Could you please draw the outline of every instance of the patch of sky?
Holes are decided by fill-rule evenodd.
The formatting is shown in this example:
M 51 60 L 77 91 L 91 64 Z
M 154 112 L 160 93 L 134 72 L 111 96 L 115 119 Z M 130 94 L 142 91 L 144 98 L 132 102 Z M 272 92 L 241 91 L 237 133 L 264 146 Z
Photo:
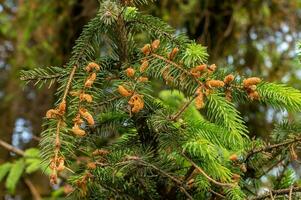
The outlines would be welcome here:
M 296 75 L 298 79 L 301 79 L 301 69 L 299 69 L 295 71 L 295 75 Z
M 31 126 L 29 121 L 24 119 L 25 118 L 19 118 L 15 121 L 15 125 L 12 138 L 12 145 L 18 148 L 22 148 L 21 146 L 22 144 L 30 142 L 32 138 L 32 131 Z
M 292 76 L 288 73 L 284 75 L 281 80 L 282 83 L 288 83 L 291 77 Z
M 250 38 L 253 40 L 256 40 L 257 38 L 257 34 L 255 32 L 251 32 L 250 34 Z
M 270 57 L 266 56 L 264 58 L 264 63 L 267 68 L 271 68 L 272 67 L 272 63 Z
M 227 63 L 230 65 L 232 65 L 234 61 L 233 56 L 229 55 L 228 57 L 227 55 Z

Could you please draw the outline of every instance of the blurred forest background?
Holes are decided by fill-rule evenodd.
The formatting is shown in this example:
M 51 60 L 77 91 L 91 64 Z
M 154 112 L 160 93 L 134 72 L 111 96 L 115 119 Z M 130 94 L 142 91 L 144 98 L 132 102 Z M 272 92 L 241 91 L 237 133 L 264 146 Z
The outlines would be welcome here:
M 262 77 L 271 82 L 275 81 L 289 84 L 301 90 L 301 66 L 298 60 L 298 42 L 301 37 L 301 0 L 162 0 L 158 0 L 152 5 L 141 9 L 166 21 L 180 32 L 186 32 L 190 38 L 208 47 L 211 62 L 223 67 L 231 67 L 249 76 L 254 75 Z M 79 35 L 84 25 L 94 16 L 98 8 L 98 0 L 61 0 L 57 1 L 43 0 L 0 0 L 0 143 L 5 142 L 19 149 L 24 150 L 38 145 L 39 135 L 42 129 L 41 124 L 46 110 L 52 107 L 55 99 L 55 84 L 50 88 L 35 89 L 32 85 L 25 85 L 19 78 L 21 70 L 42 66 L 63 66 L 68 59 L 75 40 Z M 270 131 L 274 122 L 284 118 L 290 118 L 290 113 L 279 113 L 266 106 L 251 104 L 242 106 L 238 105 L 241 112 L 250 129 L 251 137 L 262 137 L 268 140 Z M 54 196 L 47 177 L 40 172 L 36 172 L 20 180 L 17 187 L 16 196 L 11 196 L 5 189 L 4 184 L 0 182 L 0 199 L 31 199 L 32 195 L 47 197 Z M 0 164 L 15 159 L 19 156 L 0 146 Z

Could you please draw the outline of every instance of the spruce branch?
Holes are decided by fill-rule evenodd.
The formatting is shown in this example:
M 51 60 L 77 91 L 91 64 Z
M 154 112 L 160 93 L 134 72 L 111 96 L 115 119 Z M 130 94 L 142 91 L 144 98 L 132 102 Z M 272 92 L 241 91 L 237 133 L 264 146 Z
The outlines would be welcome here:
M 301 107 L 301 95 L 298 91 L 274 84 L 263 84 L 256 86 L 262 80 L 256 77 L 236 81 L 235 76 L 216 69 L 215 65 L 206 65 L 208 54 L 205 47 L 181 35 L 175 35 L 175 30 L 159 19 L 139 13 L 136 8 L 128 6 L 140 2 L 145 4 L 149 0 L 102 0 L 98 14 L 84 29 L 81 35 L 77 40 L 66 68 L 49 73 L 38 71 L 35 76 L 28 76 L 28 81 L 36 78 L 40 81 L 55 80 L 60 84 L 58 90 L 60 106 L 68 100 L 68 113 L 62 112 L 57 116 L 48 118 L 41 142 L 43 157 L 51 161 L 51 166 L 57 177 L 57 160 L 74 161 L 67 158 L 82 153 L 94 160 L 92 165 L 87 166 L 84 173 L 90 172 L 100 183 L 86 182 L 80 189 L 87 190 L 87 198 L 109 198 L 115 195 L 121 198 L 140 198 L 157 199 L 169 195 L 173 197 L 184 196 L 192 200 L 194 195 L 204 195 L 216 198 L 243 199 L 245 195 L 238 184 L 239 174 L 233 174 L 239 170 L 238 162 L 233 161 L 232 166 L 226 157 L 234 152 L 244 152 L 246 143 L 251 142 L 247 138 L 247 129 L 243 120 L 236 108 L 236 104 L 231 103 L 232 94 L 241 101 L 248 99 L 253 100 L 259 98 L 258 92 L 262 101 L 276 107 L 297 110 Z M 160 101 L 160 105 L 151 93 L 152 84 L 148 84 L 153 80 L 147 78 L 156 78 L 165 80 L 167 85 L 178 89 L 188 97 L 170 98 L 170 102 Z M 255 149 L 247 153 L 247 159 L 258 153 L 288 146 L 296 142 L 289 140 L 284 142 Z M 151 44 L 146 44 L 139 53 L 137 36 L 141 31 L 154 40 Z M 89 64 L 94 60 L 98 63 L 104 63 L 101 73 L 109 78 L 97 77 L 95 71 L 89 69 Z M 106 155 L 94 155 L 90 157 L 92 149 L 101 145 L 110 150 Z M 106 35 L 105 47 L 100 47 L 102 34 Z M 66 134 L 71 123 L 75 123 L 71 131 L 76 135 Z M 204 107 L 206 112 L 204 118 L 198 110 Z M 99 113 L 85 113 L 92 107 Z M 71 94 L 76 97 L 68 97 L 71 87 L 75 89 Z M 183 123 L 172 123 L 176 121 L 183 116 Z M 125 156 L 130 154 L 147 156 L 149 157 Z M 217 192 L 210 188 L 211 184 L 217 188 Z M 196 107 L 189 106 L 195 99 Z M 162 194 L 166 189 L 170 189 L 168 194 Z M 291 196 L 294 189 L 285 194 Z M 90 89 L 95 80 L 95 89 Z M 91 134 L 85 135 L 88 128 Z M 114 138 L 107 135 L 115 133 Z M 78 182 L 79 175 L 73 179 Z M 175 165 L 171 170 L 170 162 Z M 116 91 L 122 96 L 115 96 Z M 81 85 L 85 78 L 85 86 Z M 176 148 L 182 148 L 179 152 Z M 172 100 L 177 101 L 174 105 Z M 159 183 L 162 188 L 158 189 Z M 73 151 L 81 147 L 78 151 Z
M 59 154 L 61 150 L 62 143 L 61 138 L 61 128 L 64 123 L 64 116 L 66 113 L 66 99 L 71 87 L 73 79 L 74 79 L 75 73 L 80 64 L 80 61 L 85 61 L 87 50 L 89 50 L 89 42 L 93 37 L 95 33 L 93 30 L 100 27 L 94 27 L 99 24 L 99 19 L 93 18 L 83 31 L 80 37 L 77 39 L 76 44 L 73 50 L 71 58 L 67 66 L 73 66 L 69 74 L 67 82 L 64 88 L 63 94 L 60 101 L 60 105 L 64 105 L 64 109 L 62 114 L 58 117 L 56 126 L 53 151 L 54 155 L 51 159 L 52 173 L 50 179 L 52 183 L 56 183 L 58 174 L 58 167 L 63 160 L 64 163 L 64 158 L 60 158 Z
M 28 187 L 31 192 L 32 196 L 33 196 L 33 200 L 42 200 L 41 196 L 39 192 L 35 186 L 31 181 L 29 178 L 24 178 L 24 181 L 25 183 Z
M 151 26 L 153 25 L 146 22 L 146 21 L 140 18 L 141 19 L 137 18 L 135 20 L 129 21 L 128 20 L 127 25 L 130 25 L 131 23 L 135 24 L 139 24 L 145 26 L 143 27 L 147 27 L 150 31 L 152 31 L 157 34 L 169 39 L 171 41 L 175 43 L 180 46 L 181 44 L 172 33 L 165 31 L 161 30 L 163 29 L 158 28 L 158 26 Z
M 211 189 L 209 189 L 210 192 L 216 196 L 221 198 L 223 199 L 227 198 L 225 196 Z
M 54 74 L 42 76 L 38 77 L 40 76 L 29 75 L 25 74 L 27 75 L 21 75 L 21 76 L 20 80 L 25 81 L 35 81 L 33 80 L 38 81 L 49 80 L 56 79 L 60 78 L 64 76 L 63 74 Z M 25 72 L 28 73 L 28 71 Z
M 287 85 L 271 83 L 264 82 L 260 84 L 259 84 L 257 89 L 260 95 L 260 101 L 268 103 L 268 104 L 277 109 L 279 109 L 283 110 L 284 108 L 288 110 L 289 111 L 297 112 L 301 110 L 301 92 L 298 90 L 291 87 L 285 86 Z
M 139 30 L 143 31 L 148 30 L 149 34 L 159 38 L 161 38 L 165 40 L 167 39 L 170 43 L 174 43 L 178 46 L 184 46 L 190 41 L 187 37 L 182 35 L 178 36 L 175 35 L 175 31 L 170 25 L 155 17 L 149 15 L 145 15 L 139 12 L 136 12 L 135 15 L 126 22 L 126 26 L 127 26 L 131 29 L 135 30 Z
M 263 200 L 269 197 L 270 197 L 271 193 L 273 195 L 290 195 L 288 194 L 295 192 L 293 193 L 301 192 L 301 187 L 290 187 L 290 188 L 275 190 L 271 190 L 267 193 L 253 198 L 249 198 L 249 200 Z
M 73 80 L 75 74 L 76 68 L 77 70 L 77 65 L 74 65 L 70 73 L 67 84 L 65 88 L 64 93 L 62 99 L 62 101 L 65 101 L 68 94 L 70 90 L 72 80 Z
M 267 151 L 283 147 L 296 143 L 300 142 L 301 141 L 301 137 L 296 137 L 298 138 L 293 139 L 280 143 L 271 145 L 267 145 L 263 147 L 255 149 L 252 150 L 248 152 L 245 159 L 246 161 L 250 159 L 250 157 L 251 157 L 256 154 L 259 153 L 266 151 Z
M 49 87 L 58 80 L 63 78 L 66 76 L 63 72 L 63 69 L 58 67 L 48 67 L 44 68 L 37 68 L 30 70 L 22 70 L 20 73 L 20 80 L 25 81 L 27 82 L 25 83 L 33 82 L 33 80 L 35 85 L 40 84 L 42 84 L 41 85 L 46 83 L 49 82 Z
M 21 156 L 24 156 L 25 154 L 26 153 L 22 150 L 15 147 L 0 139 L 0 146 L 1 146 L 9 151 L 10 151 L 17 154 Z
M 109 104 L 111 102 L 119 99 L 123 97 L 119 96 L 116 96 L 114 97 L 113 97 L 109 99 L 108 99 L 96 104 L 97 106 L 101 106 L 107 104 Z
M 256 177 L 258 179 L 259 179 L 263 176 L 269 173 L 269 172 L 280 164 L 284 162 L 283 161 L 286 159 L 284 158 L 283 158 L 278 161 L 274 163 L 270 166 L 269 166 L 267 170 L 266 170 L 261 174 Z
M 190 100 L 185 103 L 180 109 L 177 113 L 174 114 L 171 118 L 172 121 L 177 121 L 180 116 L 181 116 L 194 100 L 197 96 L 197 94 L 194 95 L 194 96 L 190 98 Z
M 191 76 L 191 78 L 200 85 L 202 84 L 196 77 L 192 75 L 192 73 L 182 67 L 181 65 L 174 62 L 160 55 L 153 53 L 150 55 L 153 56 L 153 57 L 161 60 L 175 67 L 180 70 L 187 75 Z
M 228 183 L 223 183 L 213 179 L 214 178 L 212 178 L 200 167 L 188 157 L 184 154 L 186 153 L 181 153 L 181 154 L 195 169 L 207 179 L 214 184 L 218 186 L 225 187 L 229 187 L 231 188 L 235 185 Z
M 128 37 L 127 39 L 128 34 L 127 30 L 125 26 L 125 22 L 121 11 L 121 13 L 118 17 L 116 27 L 117 25 L 117 33 L 118 39 L 117 37 L 119 48 L 119 55 L 120 67 L 125 63 L 129 62 L 128 61 Z
M 164 176 L 170 179 L 174 182 L 176 183 L 182 193 L 183 192 L 186 196 L 187 198 L 193 200 L 192 196 L 188 193 L 182 181 L 181 181 L 175 177 L 166 172 L 153 164 L 149 163 L 138 157 L 134 157 L 128 156 L 129 161 L 127 162 L 123 162 L 122 164 L 129 163 L 130 160 L 131 161 L 139 165 L 149 167 L 155 170 Z
M 60 130 L 63 123 L 64 123 L 63 116 L 61 116 L 58 120 L 57 124 L 55 137 L 54 150 L 54 159 L 53 159 L 56 166 L 57 166 L 57 163 L 61 146 L 60 135 Z M 66 102 L 66 98 L 69 92 L 74 75 L 77 68 L 77 67 L 78 66 L 74 65 L 69 76 L 68 81 L 65 88 L 61 102 L 62 103 Z M 55 168 L 57 167 L 53 168 L 53 173 L 56 174 L 57 174 L 57 169 Z

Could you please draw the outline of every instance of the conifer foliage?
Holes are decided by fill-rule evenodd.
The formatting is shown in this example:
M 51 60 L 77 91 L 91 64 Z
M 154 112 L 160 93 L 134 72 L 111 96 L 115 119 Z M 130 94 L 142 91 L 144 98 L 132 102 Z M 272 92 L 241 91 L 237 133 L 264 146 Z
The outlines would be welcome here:
M 236 108 L 237 103 L 253 101 L 270 105 L 276 109 L 284 109 L 297 112 L 301 110 L 301 93 L 297 90 L 284 85 L 264 82 L 259 77 L 244 77 L 214 64 L 207 63 L 208 54 L 205 47 L 190 40 L 159 19 L 141 13 L 135 6 L 152 2 L 147 0 L 101 0 L 98 14 L 85 28 L 76 42 L 69 62 L 63 67 L 37 68 L 31 71 L 22 71 L 22 80 L 31 81 L 41 85 L 58 83 L 57 104 L 46 113 L 41 144 L 41 156 L 51 169 L 50 180 L 51 184 L 60 184 L 66 180 L 74 187 L 69 198 L 104 199 L 262 199 L 272 196 L 296 196 L 296 192 L 301 191 L 295 182 L 292 170 L 284 170 L 284 174 L 267 193 L 258 193 L 263 186 L 259 179 L 269 173 L 266 169 L 280 163 L 287 163 L 298 159 L 295 146 L 301 139 L 298 132 L 298 125 L 285 122 L 277 126 L 274 133 L 273 144 L 266 144 L 262 141 L 248 139 L 248 131 L 242 117 Z M 147 42 L 141 40 L 141 33 L 147 34 Z M 159 88 L 169 89 L 158 92 Z M 162 83 L 160 88 L 157 83 Z

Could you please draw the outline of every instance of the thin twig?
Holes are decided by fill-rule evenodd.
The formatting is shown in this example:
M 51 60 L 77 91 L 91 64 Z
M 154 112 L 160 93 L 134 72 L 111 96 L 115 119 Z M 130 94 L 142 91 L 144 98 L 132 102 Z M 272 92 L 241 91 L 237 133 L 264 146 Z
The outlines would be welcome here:
M 285 158 L 283 158 L 281 159 L 275 163 L 273 164 L 266 170 L 261 174 L 255 178 L 259 179 L 266 174 L 276 167 L 279 167 L 277 166 L 285 160 Z
M 34 185 L 28 178 L 24 178 L 24 181 L 27 186 L 29 189 L 31 193 L 34 200 L 40 200 L 42 199 L 38 191 Z
M 141 20 L 137 19 L 135 20 L 127 21 L 126 25 L 138 23 L 142 24 L 148 28 L 153 30 L 153 32 L 160 33 L 166 37 L 169 38 L 170 41 L 178 45 L 179 46 L 181 45 L 179 41 L 176 38 L 176 37 L 169 33 L 165 31 L 163 31 L 157 27 L 156 26 L 152 26 Z
M 292 200 L 292 192 L 293 186 L 290 187 L 289 195 L 289 199 L 287 200 Z
M 271 150 L 277 148 L 278 148 L 289 145 L 294 143 L 299 142 L 301 141 L 301 138 L 297 138 L 295 139 L 281 143 L 276 144 L 272 145 L 268 145 L 261 148 L 251 150 L 246 156 L 246 161 L 252 156 L 255 154 L 265 151 Z
M 271 200 L 274 200 L 274 197 L 272 191 L 268 192 L 270 193 Z
M 188 75 L 189 75 L 199 84 L 203 84 L 197 79 L 199 78 L 197 78 L 190 73 L 192 72 L 190 72 L 185 69 L 180 65 L 160 55 L 153 53 L 150 55 L 152 56 L 161 60 L 162 60 L 167 63 L 171 65 L 172 65 L 178 69 L 182 71 Z
M 24 151 L 13 146 L 0 139 L 0 146 L 1 146 L 9 151 L 13 152 L 21 156 L 24 156 L 25 154 L 25 152 Z
M 301 192 L 301 187 L 294 187 L 292 188 L 282 189 L 276 190 L 272 190 L 269 192 L 265 194 L 252 198 L 249 199 L 252 200 L 262 200 L 267 198 L 270 197 L 270 192 L 274 195 L 286 195 L 290 193 L 291 191 L 291 193 L 296 192 Z
M 135 157 L 136 158 L 131 160 L 134 161 L 136 161 L 139 165 L 139 163 L 145 166 L 148 166 L 152 168 L 157 171 L 163 175 L 167 177 L 177 184 L 180 190 L 185 194 L 188 199 L 193 200 L 192 196 L 189 194 L 185 188 L 184 186 L 183 188 L 183 182 L 179 180 L 175 177 L 162 170 L 156 166 L 150 163 L 146 162 L 143 160 L 139 158 Z
M 210 192 L 215 195 L 219 197 L 225 199 L 223 198 L 227 198 L 225 196 L 211 189 L 209 189 L 209 193 Z
M 52 74 L 54 75 L 49 75 L 44 77 L 40 77 L 28 76 L 21 76 L 20 80 L 25 81 L 31 81 L 36 80 L 38 81 L 51 79 L 55 79 L 65 76 L 62 74 Z
M 187 172 L 184 178 L 184 181 L 187 181 L 190 177 L 193 172 L 194 172 L 195 168 L 194 166 L 191 166 Z
M 97 106 L 101 106 L 109 103 L 113 101 L 121 98 L 123 96 L 116 96 L 112 98 L 104 101 L 97 104 L 95 105 Z
M 62 100 L 66 100 L 67 95 L 70 89 L 72 80 L 73 80 L 74 75 L 77 68 L 77 65 L 74 65 L 69 76 L 69 78 L 66 86 Z
M 196 93 L 190 100 L 186 102 L 178 112 L 171 117 L 172 122 L 173 121 L 177 121 L 177 119 L 181 116 L 184 111 L 185 113 L 185 111 L 197 96 Z
M 207 176 L 206 172 L 195 163 L 183 153 L 182 152 L 182 156 L 192 164 L 192 166 L 193 166 L 204 176 L 206 176 L 204 177 L 208 179 L 208 180 L 216 185 L 223 187 L 232 187 L 235 185 L 228 183 L 223 183 L 215 180 L 208 175 Z
M 34 140 L 40 142 L 41 138 L 37 136 L 33 135 L 32 138 Z
M 54 160 L 56 166 L 57 164 L 57 163 L 61 146 L 60 137 L 60 130 L 61 126 L 64 122 L 63 120 L 63 116 L 61 116 L 61 117 L 58 121 L 56 129 L 55 143 L 54 146 Z M 75 74 L 76 68 L 77 70 L 77 65 L 74 65 L 69 76 L 67 84 L 65 88 L 61 103 L 65 102 L 71 86 L 71 83 Z M 57 173 L 56 168 L 53 169 L 53 170 L 55 174 Z

